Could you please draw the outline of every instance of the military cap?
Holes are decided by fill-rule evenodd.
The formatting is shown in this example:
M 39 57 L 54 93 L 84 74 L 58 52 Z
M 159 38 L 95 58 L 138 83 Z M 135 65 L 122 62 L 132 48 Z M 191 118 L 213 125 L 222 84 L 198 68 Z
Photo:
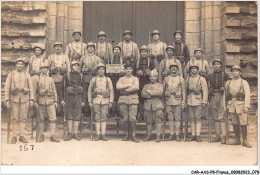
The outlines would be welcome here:
M 182 31 L 178 30 L 176 31 L 175 31 L 173 35 L 174 35 L 174 38 L 176 34 L 179 33 L 180 33 L 182 37 Z
M 234 69 L 241 71 L 241 67 L 238 65 L 234 65 L 233 67 L 232 65 L 231 71 L 236 70 Z
M 33 50 L 36 50 L 34 49 L 39 48 L 43 51 L 44 50 L 43 46 L 42 46 L 38 44 L 37 44 L 33 46 Z
M 166 48 L 166 52 L 168 49 L 172 49 L 174 52 L 174 47 L 170 45 L 169 44 Z
M 55 42 L 53 47 L 57 46 L 55 45 L 60 45 L 62 47 L 63 46 L 61 42 Z
M 124 65 L 124 67 L 125 69 L 129 67 L 130 67 L 132 68 L 132 64 L 128 63 Z
M 151 34 L 152 37 L 153 35 L 154 34 L 159 34 L 160 36 L 160 32 L 157 30 L 153 30 Z
M 100 35 L 106 36 L 106 33 L 103 31 L 101 31 L 99 32 L 97 37 L 102 36 Z
M 213 66 L 214 62 L 218 62 L 222 64 L 223 64 L 221 60 L 217 58 L 213 60 L 212 64 Z
M 72 34 L 72 37 L 75 33 L 79 33 L 81 36 L 81 31 L 77 30 L 74 30 Z
M 123 36 L 126 34 L 131 34 L 132 36 L 132 32 L 129 30 L 125 30 L 123 34 Z
M 143 50 L 149 51 L 146 45 L 142 45 L 140 49 L 140 51 Z
M 18 58 L 15 62 L 16 63 L 21 61 L 22 62 L 25 64 L 29 63 L 28 62 L 28 59 L 24 58 L 20 57 L 22 58 Z
M 153 75 L 158 76 L 158 71 L 155 69 L 153 69 L 150 73 L 150 75 Z
M 71 63 L 71 68 L 74 64 L 78 64 L 79 66 L 79 62 L 75 60 L 74 59 Z
M 93 46 L 95 49 L 95 44 L 92 42 L 88 42 L 87 45 L 87 49 L 89 46 Z
M 41 63 L 41 64 L 40 68 L 44 68 L 45 67 L 49 68 L 49 65 L 47 61 L 45 63 Z
M 197 67 L 195 68 L 199 69 L 199 66 L 196 64 L 192 64 L 189 66 L 189 70 L 190 69 L 194 67 Z
M 171 63 L 169 66 L 169 70 L 172 66 L 176 66 L 178 69 L 178 67 L 177 63 Z
M 115 45 L 114 47 L 113 45 L 113 51 L 115 48 L 119 48 L 121 52 L 121 47 L 119 45 Z
M 194 55 L 196 51 L 201 51 L 203 53 L 202 49 L 200 48 L 198 48 L 194 50 Z
M 105 65 L 103 63 L 99 63 L 96 68 L 97 70 L 101 67 L 104 67 L 105 69 Z

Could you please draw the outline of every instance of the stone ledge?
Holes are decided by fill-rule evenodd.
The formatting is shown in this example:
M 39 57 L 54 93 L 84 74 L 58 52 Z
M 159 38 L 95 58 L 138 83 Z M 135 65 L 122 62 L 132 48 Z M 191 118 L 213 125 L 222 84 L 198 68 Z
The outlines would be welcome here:
M 225 13 L 232 14 L 236 14 L 240 13 L 240 8 L 238 7 L 226 7 L 225 12 Z
M 233 46 L 227 45 L 226 48 L 226 52 L 229 53 L 246 53 L 257 52 L 257 46 Z

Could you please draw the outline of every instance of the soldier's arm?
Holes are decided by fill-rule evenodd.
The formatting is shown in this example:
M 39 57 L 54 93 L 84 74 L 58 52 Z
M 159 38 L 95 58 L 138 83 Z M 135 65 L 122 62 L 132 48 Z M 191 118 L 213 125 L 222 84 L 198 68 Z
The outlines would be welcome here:
M 148 93 L 147 92 L 147 85 L 145 85 L 142 90 L 141 95 L 143 98 L 151 98 L 150 94 Z
M 163 94 L 163 85 L 161 84 L 159 84 L 157 88 L 152 90 L 150 94 L 152 95 L 150 96 L 154 96 L 161 97 Z
M 243 80 L 243 84 L 245 95 L 245 99 L 244 108 L 250 108 L 250 88 L 248 82 L 245 80 Z
M 110 93 L 110 103 L 113 103 L 114 101 L 114 91 L 111 79 L 109 77 L 108 80 L 108 86 Z
M 57 102 L 58 98 L 57 97 L 57 93 L 55 85 L 53 78 L 51 78 L 51 87 L 53 88 L 54 96 L 54 102 Z
M 11 86 L 10 88 L 11 78 L 11 73 L 9 73 L 6 80 L 5 87 L 5 101 L 9 101 L 10 99 L 9 98 L 10 94 L 10 90 Z
M 134 79 L 134 84 L 130 87 L 126 89 L 127 92 L 138 91 L 139 89 L 139 80 L 136 76 Z
M 182 96 L 183 96 L 182 99 L 182 103 L 185 103 L 186 101 L 186 87 L 184 78 L 181 77 L 181 82 Z
M 89 85 L 88 90 L 88 102 L 91 103 L 92 103 L 92 94 L 93 82 L 93 78 L 92 78 Z
M 190 55 L 189 50 L 187 45 L 184 45 L 184 50 L 185 62 L 186 64 L 189 60 L 190 62 Z
M 181 77 L 183 77 L 182 66 L 179 60 L 177 60 L 178 67 L 179 69 L 179 73 Z
M 117 91 L 118 90 L 122 90 L 127 88 L 127 84 L 125 84 L 124 85 L 123 80 L 124 79 L 120 78 L 117 83 L 116 86 Z
M 203 104 L 207 104 L 208 102 L 208 89 L 206 81 L 204 77 L 200 77 L 201 87 L 202 87 L 203 97 L 202 102 Z
M 34 87 L 30 76 L 26 71 L 26 77 L 28 81 L 30 96 L 30 100 L 34 101 L 35 98 L 34 93 L 34 88 L 32 87 Z

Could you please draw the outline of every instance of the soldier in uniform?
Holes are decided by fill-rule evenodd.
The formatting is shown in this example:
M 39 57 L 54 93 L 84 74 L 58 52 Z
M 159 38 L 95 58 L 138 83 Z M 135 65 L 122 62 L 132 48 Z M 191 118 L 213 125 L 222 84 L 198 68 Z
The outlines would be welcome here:
M 139 105 L 140 118 L 143 119 L 143 106 L 144 100 L 141 95 L 141 91 L 145 85 L 149 83 L 149 75 L 151 71 L 154 67 L 154 64 L 150 57 L 148 55 L 148 50 L 147 46 L 143 45 L 140 49 L 140 55 L 141 55 L 137 72 L 137 75 L 139 79 L 139 88 L 140 90 L 138 94 L 140 102 Z
M 112 52 L 112 47 L 111 43 L 106 42 L 106 33 L 104 31 L 100 31 L 98 35 L 98 37 L 97 35 L 99 41 L 95 44 L 96 48 L 96 55 L 101 58 L 102 62 L 105 64 L 107 64 L 111 62 L 111 59 L 113 55 Z
M 132 32 L 128 30 L 127 30 L 123 32 L 124 41 L 119 43 L 119 47 L 121 47 L 122 51 L 121 49 L 123 60 L 123 64 L 131 64 L 133 69 L 133 73 L 135 74 L 136 73 L 136 69 L 138 68 L 140 56 L 139 51 L 137 44 L 132 41 Z
M 188 74 L 190 69 L 189 70 L 190 66 L 191 65 L 195 64 L 199 66 L 199 74 L 205 78 L 207 78 L 207 76 L 209 73 L 209 67 L 208 62 L 204 59 L 202 53 L 203 55 L 203 52 L 201 48 L 199 48 L 194 50 L 194 54 L 196 58 L 197 59 L 193 59 L 188 62 L 185 69 L 185 73 Z
M 96 131 L 97 136 L 95 140 L 96 141 L 102 140 L 107 141 L 107 140 L 105 136 L 106 130 L 106 122 L 108 114 L 108 109 L 112 107 L 114 99 L 114 92 L 112 83 L 111 79 L 105 76 L 105 66 L 103 63 L 99 63 L 97 66 L 98 75 L 97 76 L 92 78 L 88 89 L 88 96 L 89 106 L 94 109 L 93 110 L 95 119 Z M 100 128 L 101 130 L 101 136 L 100 133 Z
M 227 107 L 225 107 L 225 110 L 228 110 L 228 115 L 231 117 L 234 131 L 235 133 L 235 138 L 234 142 L 229 143 L 232 145 L 241 145 L 240 136 L 240 125 L 241 127 L 241 132 L 243 140 L 242 145 L 243 146 L 249 148 L 253 147 L 252 146 L 251 144 L 247 142 L 247 132 L 248 116 L 247 114 L 250 107 L 250 90 L 249 85 L 247 81 L 241 78 L 241 69 L 239 65 L 235 65 L 231 68 L 232 76 L 233 76 L 231 80 L 227 81 L 225 85 L 225 98 L 226 98 L 225 102 L 227 103 Z
M 180 132 L 181 122 L 181 111 L 184 109 L 185 105 L 186 96 L 185 91 L 185 82 L 183 77 L 178 74 L 178 70 L 179 70 L 178 66 L 176 63 L 172 63 L 169 67 L 171 74 L 164 78 L 163 84 L 165 91 L 164 91 L 166 115 L 168 116 L 169 124 L 170 134 L 169 138 L 165 139 L 168 141 L 173 140 L 174 136 L 174 124 L 175 122 L 176 134 L 176 141 L 180 142 L 181 140 L 180 135 L 179 137 Z
M 40 137 L 39 138 L 39 142 L 43 142 L 44 140 L 44 124 L 46 123 L 45 119 L 49 119 L 50 123 L 50 131 L 51 135 L 50 140 L 52 142 L 60 142 L 60 140 L 55 136 L 56 122 L 56 112 L 55 108 L 57 108 L 57 94 L 53 78 L 52 78 L 48 76 L 48 72 L 49 66 L 47 62 L 43 64 L 42 63 L 40 68 L 41 70 L 41 74 L 36 79 L 34 87 L 37 87 L 34 89 L 35 99 L 35 105 L 39 112 L 40 123 L 39 124 L 39 133 Z
M 175 42 L 173 44 L 175 55 L 176 56 L 179 61 L 180 59 L 180 61 L 182 65 L 182 71 L 184 72 L 185 67 L 188 62 L 189 60 L 190 62 L 190 55 L 189 50 L 187 45 L 182 42 L 182 32 L 179 30 L 177 30 L 174 34 Z
M 172 63 L 176 63 L 178 65 L 179 71 L 179 75 L 183 76 L 182 67 L 181 68 L 181 63 L 174 55 L 174 48 L 171 46 L 167 46 L 166 50 L 167 54 L 164 60 L 161 61 L 159 68 L 159 83 L 162 83 L 163 82 L 163 78 L 169 75 L 170 74 L 169 65 L 174 64 Z
M 91 81 L 92 77 L 95 77 L 97 72 L 96 67 L 98 64 L 102 62 L 102 61 L 99 57 L 95 55 L 95 46 L 93 42 L 89 42 L 87 45 L 87 54 L 83 56 L 81 61 L 80 64 L 80 70 L 82 73 L 85 84 L 86 89 L 88 89 L 90 81 Z M 89 102 L 87 101 L 86 100 L 85 109 L 86 115 L 89 115 L 90 111 L 89 104 L 88 106 Z
M 81 41 L 81 32 L 78 30 L 74 30 L 72 34 L 72 35 L 74 39 L 74 41 L 73 41 L 67 45 L 65 53 L 65 55 L 67 55 L 70 61 L 70 62 L 74 60 L 79 61 L 80 61 L 82 56 L 86 54 L 86 47 L 87 45 Z
M 157 135 L 156 142 L 160 142 L 161 128 L 162 130 L 163 120 L 163 104 L 161 98 L 163 94 L 163 85 L 157 82 L 158 77 L 158 73 L 156 69 L 155 69 L 153 70 L 152 70 L 149 77 L 150 79 L 150 83 L 145 85 L 143 89 L 142 90 L 142 96 L 145 100 L 144 101 L 144 114 L 146 119 L 147 127 L 147 135 L 144 141 L 150 141 L 152 137 L 152 131 L 153 123 L 155 123 L 156 127 L 156 133 Z
M 24 72 L 24 67 L 27 62 L 24 58 L 20 58 L 16 60 L 16 70 L 15 70 L 8 74 L 6 81 L 5 88 L 5 99 L 7 107 L 7 109 L 11 110 L 10 115 L 12 123 L 12 131 L 13 137 L 11 141 L 11 144 L 15 144 L 17 141 L 17 132 L 18 126 L 20 129 L 20 134 L 19 141 L 24 143 L 28 143 L 24 136 L 25 134 L 25 129 L 28 111 L 29 110 L 29 106 L 32 107 L 34 103 L 34 98 L 33 87 L 30 75 L 25 71 Z
M 229 76 L 228 75 L 222 67 L 223 62 L 219 59 L 214 59 L 212 63 L 214 68 L 214 72 L 207 77 L 209 90 L 209 101 L 211 112 L 212 115 L 215 122 L 216 138 L 212 141 L 215 142 L 220 142 L 220 140 L 222 144 L 226 144 L 226 118 L 224 108 L 224 102 L 223 98 L 225 82 L 229 80 Z M 220 132 L 222 132 L 222 137 L 220 137 Z
M 69 134 L 65 141 L 68 141 L 72 139 L 72 138 L 76 140 L 81 140 L 81 139 L 78 135 L 78 130 L 79 122 L 81 115 L 82 109 L 85 105 L 86 97 L 87 90 L 85 84 L 85 80 L 82 76 L 79 70 L 79 62 L 75 61 L 71 61 L 71 71 L 69 72 L 63 77 L 62 82 L 62 99 L 61 104 L 64 106 L 62 107 L 66 106 L 65 110 L 65 114 L 67 122 Z
M 153 42 L 148 44 L 148 49 L 150 53 L 152 61 L 154 61 L 155 66 L 158 72 L 160 63 L 165 57 L 166 53 L 166 47 L 167 47 L 166 43 L 163 42 L 159 40 L 160 36 L 160 34 L 158 30 L 154 30 L 151 34 L 151 36 L 153 40 Z
M 55 53 L 50 55 L 48 58 L 49 66 L 50 70 L 50 74 L 54 81 L 57 93 L 58 101 L 59 103 L 61 100 L 62 84 L 61 82 L 63 77 L 66 73 L 70 71 L 70 62 L 68 57 L 62 53 L 62 45 L 60 42 L 56 42 L 54 45 Z M 61 114 L 61 106 L 58 106 L 58 114 Z
M 139 102 L 137 93 L 139 89 L 139 82 L 138 78 L 132 75 L 133 71 L 132 64 L 125 64 L 126 74 L 125 76 L 120 78 L 116 85 L 116 89 L 120 90 L 120 96 L 118 102 L 120 106 L 120 112 L 124 118 L 125 132 L 125 136 L 122 140 L 122 141 L 126 141 L 130 139 L 132 134 L 132 141 L 133 141 L 137 143 L 139 142 L 136 138 L 136 121 L 138 106 Z M 130 129 L 131 127 L 131 132 L 129 131 Z
M 187 90 L 187 97 L 188 113 L 190 118 L 192 135 L 190 141 L 194 141 L 201 142 L 200 135 L 201 128 L 202 124 L 202 108 L 207 105 L 208 101 L 208 90 L 207 83 L 204 77 L 200 76 L 199 73 L 199 66 L 195 64 L 191 64 L 190 67 L 190 75 L 187 79 L 187 86 L 186 84 Z

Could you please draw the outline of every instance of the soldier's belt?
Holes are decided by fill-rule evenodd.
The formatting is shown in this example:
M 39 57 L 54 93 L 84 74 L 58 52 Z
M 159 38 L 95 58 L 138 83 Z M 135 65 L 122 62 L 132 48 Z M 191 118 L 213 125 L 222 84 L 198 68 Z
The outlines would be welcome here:
M 120 92 L 120 95 L 125 96 L 135 95 L 137 92 L 138 91 L 134 91 L 132 92 Z

